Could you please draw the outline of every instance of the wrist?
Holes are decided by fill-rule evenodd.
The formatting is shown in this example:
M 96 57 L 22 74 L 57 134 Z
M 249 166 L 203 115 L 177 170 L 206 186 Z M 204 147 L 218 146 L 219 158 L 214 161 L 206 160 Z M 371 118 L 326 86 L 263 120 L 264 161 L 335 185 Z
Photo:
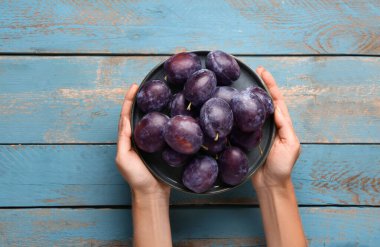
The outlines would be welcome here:
M 150 193 L 132 190 L 132 213 L 134 233 L 133 234 L 134 246 L 172 246 L 171 241 L 171 237 L 169 215 L 169 193 L 166 193 L 165 190 L 155 193 Z
M 169 207 L 169 204 L 170 190 L 166 191 L 162 191 L 153 193 L 144 193 L 139 191 L 131 190 L 132 200 L 132 204 L 136 207 L 148 207 L 152 206 L 159 207 Z
M 261 187 L 257 189 L 257 193 L 260 209 L 262 213 L 263 220 L 266 238 L 268 246 L 308 246 L 302 229 L 302 225 L 297 205 L 297 202 L 293 185 L 290 179 L 289 181 L 281 186 L 277 186 Z
M 273 185 L 266 185 L 256 186 L 254 185 L 258 198 L 264 198 L 269 196 L 272 197 L 287 197 L 293 195 L 294 195 L 294 187 L 292 182 L 290 178 L 289 180 L 284 181 L 283 183 Z
M 283 189 L 288 188 L 292 183 L 291 177 L 290 175 L 286 176 L 282 176 L 281 178 L 275 177 L 269 175 L 264 172 L 262 172 L 254 175 L 252 179 L 252 184 L 255 190 L 259 190 L 264 189 L 264 190 L 271 189 L 276 189 L 274 188 Z

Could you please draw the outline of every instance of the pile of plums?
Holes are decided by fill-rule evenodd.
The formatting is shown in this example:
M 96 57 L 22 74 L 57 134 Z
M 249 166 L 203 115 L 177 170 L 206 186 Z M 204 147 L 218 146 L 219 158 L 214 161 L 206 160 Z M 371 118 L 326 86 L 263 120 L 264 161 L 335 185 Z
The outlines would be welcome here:
M 261 88 L 253 85 L 240 92 L 230 85 L 240 77 L 240 68 L 234 57 L 222 51 L 217 51 L 208 52 L 205 64 L 207 68 L 202 68 L 201 60 L 195 53 L 187 52 L 178 53 L 166 60 L 164 64 L 165 78 L 148 81 L 141 86 L 137 95 L 136 102 L 139 109 L 145 114 L 135 127 L 134 132 L 134 140 L 139 149 L 149 153 L 161 152 L 163 160 L 172 167 L 183 167 L 182 179 L 183 185 L 193 192 L 200 193 L 206 192 L 212 188 L 218 176 L 225 184 L 233 186 L 242 182 L 247 175 L 249 168 L 246 152 L 258 145 L 262 137 L 262 128 L 266 119 L 274 112 L 272 98 Z M 172 91 L 178 92 L 172 96 Z

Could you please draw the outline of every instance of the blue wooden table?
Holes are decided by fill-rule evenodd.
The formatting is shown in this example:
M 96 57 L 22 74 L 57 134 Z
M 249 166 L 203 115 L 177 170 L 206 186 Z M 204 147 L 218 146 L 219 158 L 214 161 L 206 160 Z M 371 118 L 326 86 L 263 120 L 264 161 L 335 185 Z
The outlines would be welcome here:
M 119 174 L 114 164 L 117 123 L 123 95 L 131 82 L 139 83 L 150 69 L 173 53 L 185 50 L 204 50 L 221 49 L 236 55 L 253 68 L 263 65 L 274 74 L 286 98 L 303 150 L 294 170 L 293 177 L 305 231 L 311 246 L 380 246 L 380 1 L 251 1 L 247 0 L 213 1 L 84 1 L 65 0 L 40 1 L 0 1 L 0 246 L 130 246 L 132 234 L 129 188 Z M 261 246 L 265 244 L 261 219 L 256 197 L 250 183 L 235 190 L 215 196 L 193 196 L 173 191 L 171 201 L 171 222 L 174 241 L 177 246 Z

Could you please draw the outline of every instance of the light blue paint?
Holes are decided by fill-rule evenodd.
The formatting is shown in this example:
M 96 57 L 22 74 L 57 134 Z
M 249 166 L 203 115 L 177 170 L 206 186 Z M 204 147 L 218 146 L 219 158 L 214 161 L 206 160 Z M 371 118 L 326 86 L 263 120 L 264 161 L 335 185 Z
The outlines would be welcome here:
M 132 237 L 130 209 L 32 209 L 6 210 L 2 209 L 0 213 L 2 232 L 0 236 L 0 245 L 35 246 L 55 245 L 64 246 L 84 246 L 92 244 L 96 246 L 109 244 L 117 242 L 127 244 Z M 209 208 L 177 208 L 170 211 L 173 240 L 190 243 L 200 239 L 216 239 L 223 239 L 226 243 L 230 239 L 245 239 L 250 238 L 260 243 L 264 243 L 264 237 L 259 209 L 255 208 L 229 207 L 213 207 Z M 380 226 L 380 219 L 376 208 L 315 208 L 301 208 L 300 211 L 306 235 L 311 246 L 363 246 L 376 247 L 380 240 L 378 233 Z
M 318 1 L 203 1 L 201 5 L 188 1 L 101 1 L 79 4 L 75 1 L 51 1 L 47 2 L 18 0 L 0 2 L 0 53 L 93 53 L 158 54 L 175 53 L 183 49 L 196 50 L 222 49 L 234 54 L 380 54 L 379 1 Z M 300 209 L 305 230 L 311 246 L 377 246 L 380 241 L 378 232 L 380 225 L 379 209 L 365 206 L 380 204 L 380 174 L 379 145 L 366 145 L 380 142 L 380 80 L 380 60 L 376 57 L 242 57 L 252 68 L 263 65 L 271 70 L 285 94 L 296 131 L 303 143 L 363 143 L 359 145 L 303 145 L 303 152 L 292 174 L 299 203 L 303 205 L 360 205 L 362 208 L 310 207 Z M 133 82 L 140 82 L 152 67 L 167 57 L 128 57 L 68 56 L 64 57 L 0 56 L 0 143 L 111 143 L 116 141 L 116 130 L 123 92 Z M 55 206 L 130 205 L 129 189 L 114 165 L 115 145 L 77 145 L 17 146 L 0 145 L 0 207 Z M 132 233 L 130 209 L 0 209 L 0 246 L 100 246 L 130 244 Z M 171 209 L 172 235 L 176 243 L 195 245 L 197 240 L 220 239 L 224 244 L 209 242 L 214 246 L 234 246 L 239 239 L 247 239 L 261 245 L 264 240 L 259 208 L 223 206 L 200 206 L 204 204 L 258 204 L 250 184 L 246 182 L 242 187 L 227 193 L 208 197 L 172 192 L 171 204 L 188 206 Z
M 93 145 L 35 146 L 31 145 L 15 147 L 6 146 L 0 146 L 0 206 L 59 206 L 66 205 L 70 206 L 95 205 L 130 205 L 130 199 L 129 188 L 120 175 L 114 163 L 115 151 L 115 145 Z M 294 169 L 293 176 L 298 202 L 303 205 L 337 204 L 348 205 L 380 205 L 380 185 L 379 181 L 380 173 L 380 145 L 302 145 L 303 151 Z M 236 189 L 229 192 L 211 196 L 193 195 L 181 192 L 173 191 L 170 202 L 174 205 L 213 204 L 257 204 L 256 196 L 250 183 L 247 183 Z
M 20 0 L 18 1 L 3 1 L 0 6 L 0 52 L 31 52 L 42 53 L 46 52 L 73 53 L 173 53 L 184 47 L 188 49 L 222 49 L 232 53 L 251 54 L 323 54 L 334 53 L 379 54 L 379 43 L 380 29 L 377 21 L 380 14 L 380 2 L 375 0 L 350 2 L 344 1 L 325 2 L 283 1 L 274 2 L 266 1 L 216 1 L 202 1 L 201 5 L 188 0 L 174 1 L 156 1 L 88 2 L 79 6 L 76 1 L 52 1 L 46 2 Z
M 85 143 L 90 142 L 103 143 L 116 142 L 117 126 L 124 91 L 134 82 L 140 83 L 145 76 L 159 61 L 163 61 L 166 57 L 3 57 L 0 62 L 0 143 Z M 380 60 L 375 57 L 368 58 L 358 57 L 241 57 L 252 68 L 262 65 L 272 71 L 286 97 L 296 130 L 302 142 L 345 143 L 380 143 L 380 116 L 378 104 L 380 100 Z

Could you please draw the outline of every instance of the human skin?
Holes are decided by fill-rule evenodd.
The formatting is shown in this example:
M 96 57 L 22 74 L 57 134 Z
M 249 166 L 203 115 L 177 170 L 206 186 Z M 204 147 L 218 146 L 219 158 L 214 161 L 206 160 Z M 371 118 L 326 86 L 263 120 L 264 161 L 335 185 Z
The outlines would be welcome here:
M 128 91 L 125 97 L 120 115 L 118 135 L 117 152 L 115 161 L 120 172 L 123 177 L 130 185 L 132 197 L 132 211 L 134 235 L 134 246 L 140 247 L 163 246 L 161 247 L 172 246 L 171 234 L 169 216 L 169 204 L 170 188 L 157 180 L 148 170 L 138 155 L 133 149 L 131 145 L 131 109 L 133 104 L 133 100 L 139 87 L 134 83 Z
M 301 151 L 300 143 L 296 135 L 284 98 L 279 89 L 272 75 L 262 67 L 256 69 L 258 75 L 262 78 L 268 89 L 273 99 L 275 107 L 274 118 L 277 129 L 277 133 L 272 147 L 265 163 L 252 177 L 252 184 L 257 193 L 259 203 L 263 220 L 267 246 L 272 247 L 279 247 L 283 246 L 300 247 L 307 246 L 307 242 L 303 230 L 291 177 L 291 172 L 295 163 L 299 156 Z

